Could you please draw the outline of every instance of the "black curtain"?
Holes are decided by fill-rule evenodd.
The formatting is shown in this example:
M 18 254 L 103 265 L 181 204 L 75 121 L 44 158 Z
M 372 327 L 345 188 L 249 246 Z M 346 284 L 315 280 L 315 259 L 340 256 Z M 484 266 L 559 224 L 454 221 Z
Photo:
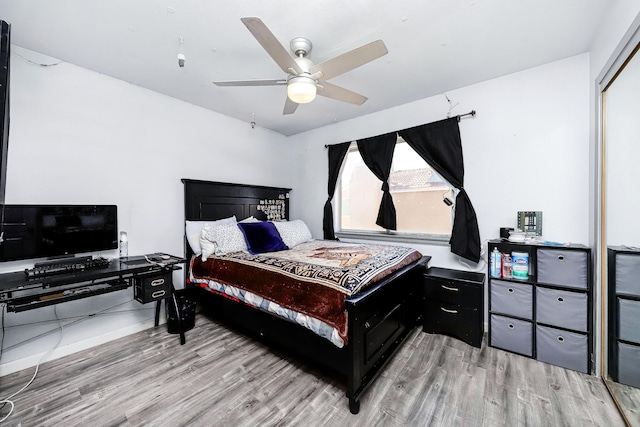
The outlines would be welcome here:
M 382 188 L 383 194 L 376 222 L 376 224 L 386 229 L 393 230 L 397 230 L 396 215 L 396 210 L 389 189 L 388 179 L 390 174 L 394 151 L 397 139 L 397 132 L 387 134 L 356 141 L 357 145 L 364 162 L 367 166 L 382 183 Z
M 338 177 L 342 163 L 351 143 L 349 142 L 339 144 L 331 145 L 328 148 L 329 169 L 328 182 L 328 199 L 324 206 L 323 229 L 324 239 L 331 240 L 336 240 L 334 232 L 332 203 L 331 202 L 334 195 Z
M 464 180 L 464 169 L 462 147 L 457 117 L 447 119 L 411 128 L 398 132 L 401 137 L 438 173 L 451 184 L 459 190 L 456 200 L 454 222 L 450 241 L 451 251 L 459 256 L 477 263 L 480 259 L 481 245 L 476 213 L 463 186 Z

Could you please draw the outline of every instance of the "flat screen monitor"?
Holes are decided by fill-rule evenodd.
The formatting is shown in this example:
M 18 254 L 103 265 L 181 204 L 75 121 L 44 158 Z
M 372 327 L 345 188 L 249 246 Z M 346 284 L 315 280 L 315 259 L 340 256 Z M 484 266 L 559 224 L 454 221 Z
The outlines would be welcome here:
M 10 73 L 10 33 L 11 27 L 7 22 L 0 20 L 0 204 L 4 203 L 6 184 L 7 159 L 9 132 L 9 85 L 10 81 L 9 77 Z
M 2 243 L 0 243 L 0 261 L 9 261 L 27 259 L 60 257 L 84 253 L 116 249 L 118 244 L 117 206 L 113 205 L 0 205 Z

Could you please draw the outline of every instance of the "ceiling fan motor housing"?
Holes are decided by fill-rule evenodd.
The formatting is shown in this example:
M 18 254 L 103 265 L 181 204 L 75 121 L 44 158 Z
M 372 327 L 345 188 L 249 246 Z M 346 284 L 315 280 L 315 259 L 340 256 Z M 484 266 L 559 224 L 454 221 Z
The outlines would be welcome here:
M 303 37 L 298 37 L 293 39 L 290 43 L 290 48 L 296 57 L 301 57 L 299 56 L 305 57 L 309 54 L 312 48 L 312 43 L 307 39 Z

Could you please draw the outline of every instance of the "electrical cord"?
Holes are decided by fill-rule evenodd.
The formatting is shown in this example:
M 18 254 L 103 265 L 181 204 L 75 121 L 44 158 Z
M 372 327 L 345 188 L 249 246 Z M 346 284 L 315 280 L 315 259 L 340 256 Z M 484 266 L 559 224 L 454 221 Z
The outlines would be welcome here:
M 485 239 L 481 244 L 481 248 L 480 259 L 475 267 L 465 262 L 462 258 L 458 257 L 458 262 L 466 268 L 466 270 L 473 272 L 482 272 L 486 271 L 486 266 L 487 268 L 488 262 L 486 258 L 485 259 L 486 254 L 484 249 L 488 243 L 492 239 Z
M 7 415 L 0 419 L 0 423 L 4 422 L 13 412 L 15 408 L 15 404 L 11 399 L 21 393 L 25 390 L 32 384 L 36 377 L 38 373 L 40 365 L 45 359 L 49 357 L 54 350 L 58 347 L 61 342 L 64 335 L 64 326 L 57 313 L 57 306 L 54 306 L 54 312 L 55 316 L 58 321 L 60 332 L 58 340 L 54 346 L 46 353 L 41 357 L 36 365 L 34 373 L 30 380 L 19 390 L 7 397 L 1 400 L 0 401 L 1 406 L 0 409 L 1 411 L 7 403 L 11 406 L 11 407 Z
M 125 301 L 92 314 L 80 316 L 69 316 L 60 320 L 67 320 L 74 319 L 74 321 L 67 324 L 67 327 L 71 326 L 83 320 L 97 316 L 103 316 L 128 312 L 145 311 L 151 311 L 155 309 L 153 307 L 128 310 L 121 310 L 110 312 L 109 310 L 122 306 L 131 302 L 132 301 Z M 56 330 L 53 329 L 27 339 L 16 343 L 5 349 L 8 350 L 38 339 L 49 334 Z M 17 324 L 12 327 L 16 327 L 36 324 L 41 323 L 49 323 L 50 319 L 45 321 L 37 322 L 31 322 L 27 324 Z
M 4 319 L 6 304 L 4 303 L 0 305 L 0 310 L 1 314 L 0 315 L 1 319 L 0 320 L 2 333 L 2 337 L 0 340 L 0 362 L 2 359 L 4 345 L 5 327 Z
M 151 264 L 156 265 L 161 267 L 165 267 L 168 265 L 164 263 L 150 259 L 148 255 L 144 255 L 145 260 Z
M 14 51 L 11 52 L 12 55 L 16 55 L 21 58 L 25 61 L 33 65 L 35 65 L 43 67 L 48 67 L 55 66 L 60 64 L 65 61 L 61 60 L 57 62 L 51 63 L 41 63 L 34 61 L 31 60 L 19 54 Z

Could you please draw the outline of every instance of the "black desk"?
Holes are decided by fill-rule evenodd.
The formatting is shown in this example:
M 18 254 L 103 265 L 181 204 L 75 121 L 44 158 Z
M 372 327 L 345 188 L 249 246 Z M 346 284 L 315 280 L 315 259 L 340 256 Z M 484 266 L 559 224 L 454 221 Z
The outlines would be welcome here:
M 170 279 L 172 271 L 181 269 L 180 264 L 185 263 L 183 258 L 172 256 L 168 259 L 157 263 L 150 262 L 143 256 L 113 259 L 108 267 L 89 269 L 67 273 L 34 278 L 28 278 L 23 271 L 4 273 L 0 274 L 0 303 L 5 303 L 8 312 L 20 312 L 60 303 L 118 291 L 137 285 L 155 282 L 154 278 L 169 277 L 168 292 L 164 293 L 153 299 L 157 304 L 156 308 L 155 325 L 158 326 L 161 300 L 170 298 L 178 314 L 180 312 Z M 185 342 L 184 333 L 180 325 L 181 344 Z M 136 298 L 140 303 L 150 302 Z M 180 324 L 180 316 L 177 317 Z

